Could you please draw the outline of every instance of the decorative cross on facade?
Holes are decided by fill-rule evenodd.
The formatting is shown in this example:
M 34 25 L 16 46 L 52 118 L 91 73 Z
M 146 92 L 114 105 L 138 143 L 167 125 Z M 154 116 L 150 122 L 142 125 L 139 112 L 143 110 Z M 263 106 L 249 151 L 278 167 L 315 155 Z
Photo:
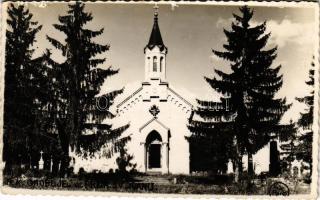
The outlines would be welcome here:
M 151 108 L 149 110 L 149 111 L 155 118 L 157 116 L 160 111 L 158 107 L 155 105 L 151 106 Z

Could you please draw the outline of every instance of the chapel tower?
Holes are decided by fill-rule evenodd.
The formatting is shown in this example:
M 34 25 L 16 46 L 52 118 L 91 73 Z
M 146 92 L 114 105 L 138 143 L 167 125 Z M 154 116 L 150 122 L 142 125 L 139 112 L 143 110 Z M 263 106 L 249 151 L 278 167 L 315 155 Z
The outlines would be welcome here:
M 161 35 L 158 23 L 158 6 L 154 6 L 154 22 L 151 34 L 148 43 L 144 49 L 145 59 L 145 81 L 150 82 L 148 81 L 155 80 L 159 80 L 162 82 L 166 82 L 166 60 L 167 48 L 164 44 Z
M 158 23 L 158 6 L 154 6 L 154 19 L 153 26 L 149 40 L 147 44 L 144 49 L 145 59 L 145 78 L 142 84 L 143 90 L 144 90 L 143 95 L 143 101 L 155 101 L 157 100 L 162 101 L 166 101 L 168 96 L 167 91 L 169 85 L 166 79 L 166 63 L 167 47 L 164 45 L 160 31 Z

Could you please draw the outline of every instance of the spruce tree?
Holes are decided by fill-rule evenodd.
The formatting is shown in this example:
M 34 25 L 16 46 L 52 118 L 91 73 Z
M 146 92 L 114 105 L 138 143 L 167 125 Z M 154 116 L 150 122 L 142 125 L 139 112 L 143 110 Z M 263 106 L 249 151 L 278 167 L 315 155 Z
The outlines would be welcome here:
M 282 172 L 290 172 L 291 168 L 291 162 L 293 162 L 296 157 L 296 152 L 297 130 L 296 123 L 293 123 L 292 119 L 291 121 L 290 119 L 290 124 L 286 126 L 288 128 L 283 130 L 279 136 L 279 139 L 281 143 L 280 146 L 282 158 L 281 161 L 281 166 Z
M 78 2 L 68 5 L 69 9 L 66 15 L 59 17 L 59 24 L 54 24 L 54 27 L 65 34 L 66 37 L 63 43 L 47 35 L 47 39 L 53 46 L 61 51 L 66 60 L 61 63 L 56 62 L 52 60 L 49 61 L 53 67 L 52 78 L 53 76 L 52 89 L 52 109 L 56 113 L 54 121 L 55 121 L 59 136 L 59 141 L 64 153 L 63 168 L 68 167 L 68 156 L 69 148 L 79 154 L 85 157 L 90 156 L 95 156 L 95 153 L 100 151 L 103 146 L 107 150 L 102 152 L 102 156 L 110 157 L 115 151 L 118 152 L 123 145 L 128 141 L 128 137 L 119 138 L 123 131 L 128 128 L 128 124 L 118 128 L 113 128 L 111 124 L 106 124 L 102 123 L 104 119 L 115 117 L 108 109 L 113 103 L 114 99 L 118 94 L 122 93 L 123 89 L 113 91 L 99 97 L 100 88 L 107 78 L 119 72 L 110 67 L 104 69 L 99 66 L 105 62 L 106 58 L 97 58 L 96 56 L 109 50 L 110 45 L 103 45 L 95 43 L 93 39 L 103 33 L 103 28 L 97 31 L 86 29 L 85 25 L 93 19 L 91 14 L 84 11 L 84 4 Z M 102 103 L 98 101 L 103 101 L 103 109 L 97 108 L 97 102 Z
M 254 154 L 269 142 L 273 134 L 278 133 L 283 128 L 278 124 L 283 114 L 291 105 L 286 104 L 286 99 L 275 98 L 275 95 L 282 85 L 282 75 L 279 75 L 280 66 L 272 68 L 272 63 L 276 56 L 277 48 L 265 49 L 270 33 L 265 34 L 266 28 L 266 22 L 256 26 L 253 26 L 249 23 L 253 16 L 253 11 L 246 6 L 240 7 L 241 16 L 233 14 L 235 20 L 231 25 L 231 30 L 223 29 L 227 39 L 227 44 L 223 44 L 224 51 L 213 50 L 213 54 L 231 63 L 230 64 L 231 72 L 229 73 L 216 69 L 214 71 L 218 78 L 213 78 L 205 77 L 205 79 L 210 85 L 214 89 L 224 95 L 221 99 L 223 109 L 217 110 L 212 102 L 210 103 L 199 102 L 204 108 L 196 111 L 204 118 L 212 119 L 217 118 L 216 122 L 212 122 L 210 126 L 216 127 L 229 125 L 234 135 L 234 139 L 237 170 L 241 173 L 242 167 L 242 155 L 248 154 L 248 171 L 251 176 L 253 173 L 252 154 Z M 200 128 L 208 128 L 204 126 Z
M 4 100 L 4 131 L 3 140 L 4 144 L 3 159 L 6 163 L 5 172 L 10 171 L 13 165 L 25 165 L 28 167 L 37 163 L 31 161 L 39 155 L 33 140 L 33 133 L 36 117 L 36 112 L 39 106 L 39 95 L 41 87 L 37 87 L 43 82 L 43 77 L 41 73 L 43 69 L 42 62 L 40 58 L 33 59 L 34 50 L 33 46 L 35 42 L 36 34 L 40 31 L 41 27 L 38 23 L 32 20 L 33 15 L 22 5 L 17 6 L 10 4 L 7 11 L 8 15 L 7 23 L 9 28 L 6 31 L 5 62 L 5 77 Z
M 54 109 L 58 102 L 56 97 L 58 93 L 56 89 L 55 73 L 56 71 L 52 68 L 53 64 L 52 60 L 50 58 L 51 52 L 47 50 L 43 55 L 43 56 L 37 59 L 41 64 L 38 68 L 38 72 L 42 78 L 38 82 L 39 84 L 34 85 L 34 90 L 37 91 L 37 102 L 38 108 L 35 112 L 36 118 L 33 131 L 33 141 L 36 145 L 33 146 L 38 154 L 42 153 L 42 157 L 44 161 L 44 170 L 50 171 L 56 176 L 58 172 L 59 164 L 64 154 L 62 149 L 61 142 L 59 140 L 56 119 L 59 114 L 59 112 Z M 39 156 L 34 162 L 38 162 L 40 157 Z M 60 112 L 64 112 L 59 109 Z
M 296 157 L 298 160 L 302 160 L 308 164 L 310 168 L 310 176 L 311 178 L 312 170 L 312 151 L 313 131 L 313 127 L 312 129 L 313 123 L 314 101 L 314 72 L 315 74 L 314 66 L 315 66 L 313 61 L 311 64 L 311 68 L 309 71 L 309 80 L 305 82 L 311 89 L 311 90 L 310 94 L 305 96 L 305 97 L 300 98 L 296 98 L 298 101 L 304 103 L 307 107 L 305 111 L 306 112 L 300 113 L 300 117 L 297 123 L 299 127 L 303 128 L 302 134 L 298 136 L 298 143 L 296 151 Z

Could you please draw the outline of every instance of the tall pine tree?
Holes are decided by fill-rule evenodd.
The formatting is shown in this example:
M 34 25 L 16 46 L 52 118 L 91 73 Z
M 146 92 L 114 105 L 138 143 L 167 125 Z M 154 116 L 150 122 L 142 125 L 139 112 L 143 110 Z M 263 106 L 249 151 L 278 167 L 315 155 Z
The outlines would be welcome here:
M 275 98 L 275 95 L 282 85 L 282 75 L 279 75 L 280 65 L 274 68 L 271 66 L 273 61 L 276 57 L 276 47 L 271 49 L 264 50 L 271 33 L 265 33 L 266 27 L 266 22 L 256 26 L 253 26 L 249 23 L 253 16 L 253 11 L 246 6 L 240 8 L 241 16 L 234 14 L 235 21 L 231 24 L 231 30 L 224 30 L 228 43 L 223 45 L 225 51 L 221 51 L 213 50 L 213 54 L 231 63 L 230 64 L 231 72 L 227 73 L 217 69 L 214 70 L 218 78 L 205 78 L 212 88 L 225 95 L 221 99 L 222 105 L 225 107 L 218 110 L 213 102 L 207 102 L 199 101 L 202 108 L 195 112 L 204 118 L 215 119 L 219 119 L 211 122 L 209 127 L 230 126 L 234 136 L 234 141 L 236 152 L 236 163 L 237 169 L 241 174 L 242 166 L 242 155 L 248 154 L 248 171 L 252 176 L 253 172 L 252 155 L 264 146 L 270 141 L 271 135 L 281 130 L 279 122 L 283 114 L 289 107 L 285 99 Z M 209 129 L 201 124 L 199 129 Z M 216 134 L 213 130 L 211 134 Z
M 46 51 L 43 56 L 38 59 L 41 64 L 42 70 L 38 71 L 42 78 L 39 82 L 41 84 L 34 85 L 34 89 L 36 90 L 39 97 L 37 100 L 38 106 L 38 110 L 36 110 L 36 120 L 34 125 L 33 136 L 34 136 L 33 140 L 36 145 L 33 145 L 38 153 L 42 152 L 42 157 L 44 161 L 44 170 L 51 171 L 55 175 L 57 175 L 59 168 L 59 164 L 64 154 L 61 143 L 58 136 L 58 132 L 56 120 L 57 116 L 63 112 L 60 107 L 57 111 L 53 108 L 59 108 L 56 106 L 58 102 L 56 98 L 58 93 L 56 89 L 56 71 L 52 68 L 53 64 L 52 60 L 50 59 L 51 51 Z M 39 160 L 39 156 L 35 161 L 38 162 Z
M 38 22 L 32 21 L 33 15 L 22 5 L 17 6 L 10 4 L 7 11 L 8 15 L 7 23 L 8 27 L 6 34 L 5 61 L 4 117 L 4 131 L 3 140 L 4 144 L 3 159 L 6 163 L 5 168 L 5 172 L 10 172 L 13 165 L 18 166 L 24 165 L 28 167 L 37 165 L 34 161 L 38 155 L 38 151 L 33 140 L 34 137 L 33 132 L 36 122 L 36 112 L 39 108 L 41 88 L 41 84 L 44 80 L 42 74 L 44 69 L 41 57 L 33 59 L 34 50 L 32 47 L 35 42 L 36 34 L 40 31 L 41 27 Z
M 306 103 L 304 104 L 308 107 L 307 108 L 304 112 L 299 114 L 301 115 L 297 123 L 299 127 L 302 127 L 303 131 L 303 133 L 299 136 L 298 137 L 298 143 L 296 151 L 296 157 L 298 160 L 302 160 L 308 164 L 309 166 L 310 172 L 310 176 L 311 178 L 312 170 L 312 151 L 313 131 L 313 127 L 312 129 L 313 123 L 314 101 L 314 72 L 315 74 L 314 66 L 315 66 L 313 61 L 311 64 L 311 68 L 309 71 L 309 80 L 305 82 L 311 89 L 311 90 L 310 94 L 305 96 L 305 97 L 300 98 L 296 98 L 299 102 Z
M 66 60 L 62 63 L 58 63 L 52 60 L 50 62 L 53 67 L 52 78 L 52 86 L 53 92 L 51 108 L 56 113 L 55 120 L 59 136 L 59 140 L 64 153 L 62 169 L 68 167 L 68 157 L 69 147 L 73 151 L 84 156 L 93 156 L 104 147 L 108 150 L 103 152 L 103 156 L 110 157 L 114 152 L 119 150 L 128 140 L 128 137 L 120 137 L 123 131 L 128 128 L 128 125 L 113 129 L 111 124 L 104 124 L 102 123 L 105 118 L 112 118 L 115 116 L 109 111 L 109 107 L 113 104 L 114 99 L 118 94 L 122 93 L 122 89 L 113 91 L 98 97 L 100 89 L 106 78 L 118 73 L 118 71 L 111 68 L 104 69 L 98 66 L 105 62 L 105 58 L 97 58 L 96 56 L 109 50 L 110 45 L 103 45 L 95 43 L 93 39 L 103 33 L 103 28 L 97 31 L 93 31 L 85 28 L 85 25 L 93 19 L 91 14 L 84 11 L 84 4 L 77 2 L 70 5 L 66 15 L 58 17 L 60 24 L 54 24 L 55 28 L 64 33 L 66 37 L 63 43 L 51 37 L 47 36 L 47 38 L 53 46 L 61 51 Z M 103 109 L 98 109 L 96 102 L 99 100 L 105 100 Z

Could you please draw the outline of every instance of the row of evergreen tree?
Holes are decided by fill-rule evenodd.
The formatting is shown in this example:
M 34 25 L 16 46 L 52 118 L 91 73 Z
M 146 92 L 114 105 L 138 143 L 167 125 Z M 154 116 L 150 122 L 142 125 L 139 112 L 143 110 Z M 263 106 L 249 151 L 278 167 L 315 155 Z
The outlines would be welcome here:
M 101 87 L 105 80 L 120 71 L 110 68 L 99 67 L 105 62 L 105 58 L 95 58 L 100 54 L 109 50 L 110 46 L 95 43 L 93 39 L 103 33 L 104 29 L 96 30 L 85 29 L 85 25 L 93 19 L 91 13 L 84 12 L 84 3 L 69 4 L 67 14 L 59 17 L 59 24 L 54 24 L 55 29 L 65 35 L 65 41 L 60 41 L 51 36 L 47 36 L 47 40 L 60 51 L 65 59 L 61 64 L 53 59 L 50 51 L 46 50 L 41 56 L 34 58 L 34 46 L 36 35 L 42 27 L 32 20 L 32 14 L 21 5 L 17 6 L 10 5 L 8 9 L 8 28 L 6 34 L 5 87 L 4 116 L 4 145 L 3 158 L 6 163 L 4 172 L 11 173 L 14 167 L 24 165 L 28 168 L 37 168 L 41 150 L 42 151 L 46 170 L 52 165 L 52 170 L 57 172 L 60 164 L 61 173 L 65 174 L 70 162 L 69 153 L 70 149 L 85 157 L 94 156 L 98 153 L 102 156 L 111 157 L 114 152 L 119 152 L 130 138 L 120 136 L 128 128 L 128 124 L 114 129 L 111 124 L 100 123 L 105 119 L 115 117 L 108 109 L 113 103 L 114 98 L 124 90 L 116 90 L 103 95 L 107 100 L 103 109 L 97 109 L 96 104 Z M 271 67 L 276 55 L 277 47 L 265 50 L 270 33 L 266 33 L 266 22 L 255 26 L 250 25 L 254 11 L 245 6 L 240 8 L 241 15 L 233 15 L 235 19 L 231 26 L 231 30 L 224 30 L 228 43 L 223 45 L 225 51 L 213 50 L 213 54 L 229 62 L 230 68 L 229 73 L 215 69 L 216 78 L 204 77 L 213 89 L 223 94 L 220 104 L 209 101 L 197 100 L 198 106 L 193 113 L 201 117 L 190 120 L 188 127 L 192 133 L 189 139 L 191 147 L 191 168 L 196 171 L 213 171 L 217 173 L 226 171 L 226 164 L 231 158 L 239 175 L 242 171 L 242 157 L 248 154 L 248 172 L 253 175 L 252 155 L 276 137 L 283 141 L 299 141 L 292 145 L 282 147 L 288 151 L 286 159 L 290 161 L 294 158 L 301 159 L 312 166 L 312 142 L 313 102 L 314 92 L 303 98 L 296 99 L 308 106 L 307 112 L 302 113 L 297 125 L 310 129 L 301 136 L 295 136 L 296 124 L 281 125 L 280 121 L 283 115 L 290 107 L 285 98 L 275 98 L 276 94 L 283 85 L 283 77 L 279 73 L 281 66 Z M 309 85 L 314 88 L 314 69 L 310 69 Z M 96 134 L 85 134 L 91 131 Z
M 122 132 L 127 129 L 129 125 L 113 128 L 111 124 L 100 123 L 105 119 L 115 117 L 108 109 L 113 103 L 114 98 L 123 91 L 123 89 L 110 92 L 98 97 L 102 85 L 107 78 L 120 71 L 111 67 L 105 68 L 98 66 L 105 62 L 106 58 L 96 58 L 96 56 L 109 50 L 110 46 L 95 43 L 93 39 L 103 33 L 103 28 L 97 31 L 86 29 L 85 25 L 93 19 L 92 14 L 84 11 L 84 4 L 80 3 L 70 4 L 66 15 L 58 16 L 59 24 L 53 24 L 54 28 L 65 35 L 65 41 L 60 41 L 48 35 L 47 40 L 57 49 L 61 51 L 65 61 L 59 63 L 52 59 L 51 53 L 48 49 L 41 56 L 34 58 L 34 45 L 37 33 L 41 30 L 42 26 L 32 20 L 33 15 L 22 5 L 16 6 L 12 4 L 8 7 L 8 28 L 6 34 L 5 87 L 4 116 L 4 145 L 3 158 L 5 162 L 5 172 L 10 174 L 15 167 L 37 168 L 41 150 L 44 154 L 45 169 L 49 169 L 52 164 L 52 171 L 58 173 L 58 167 L 63 175 L 68 168 L 70 162 L 69 149 L 85 157 L 92 156 L 98 153 L 102 156 L 111 157 L 114 152 L 119 152 L 130 138 L 126 137 L 120 137 Z M 96 104 L 100 100 L 106 100 L 104 109 L 97 109 Z M 92 130 L 96 134 L 87 134 Z M 100 147 L 104 147 L 102 152 Z
M 240 8 L 241 15 L 233 14 L 234 20 L 231 25 L 231 30 L 223 29 L 228 42 L 223 45 L 224 51 L 213 50 L 214 55 L 230 63 L 230 73 L 215 69 L 215 78 L 204 77 L 212 88 L 223 95 L 220 104 L 210 101 L 197 100 L 198 106 L 195 111 L 195 115 L 201 116 L 190 121 L 189 128 L 192 134 L 189 139 L 191 143 L 191 169 L 197 171 L 209 170 L 217 173 L 226 171 L 228 161 L 232 160 L 237 175 L 241 175 L 243 171 L 242 156 L 248 155 L 247 171 L 250 177 L 254 174 L 252 156 L 272 140 L 277 139 L 282 142 L 294 140 L 298 141 L 293 150 L 286 148 L 290 152 L 291 160 L 286 160 L 288 156 L 285 152 L 285 160 L 289 163 L 296 159 L 305 161 L 312 169 L 312 144 L 313 104 L 314 92 L 304 98 L 296 98 L 301 102 L 305 102 L 308 108 L 305 113 L 301 113 L 301 117 L 298 122 L 297 126 L 308 127 L 309 132 L 296 136 L 296 125 L 292 123 L 286 125 L 280 124 L 281 117 L 290 107 L 285 98 L 276 98 L 275 96 L 283 84 L 283 76 L 279 73 L 281 66 L 272 67 L 272 64 L 277 55 L 277 47 L 266 49 L 267 42 L 271 33 L 266 33 L 266 22 L 255 26 L 252 25 L 253 10 L 245 6 Z M 310 80 L 305 83 L 314 88 L 314 69 L 310 69 Z M 269 175 L 278 175 L 278 171 Z

